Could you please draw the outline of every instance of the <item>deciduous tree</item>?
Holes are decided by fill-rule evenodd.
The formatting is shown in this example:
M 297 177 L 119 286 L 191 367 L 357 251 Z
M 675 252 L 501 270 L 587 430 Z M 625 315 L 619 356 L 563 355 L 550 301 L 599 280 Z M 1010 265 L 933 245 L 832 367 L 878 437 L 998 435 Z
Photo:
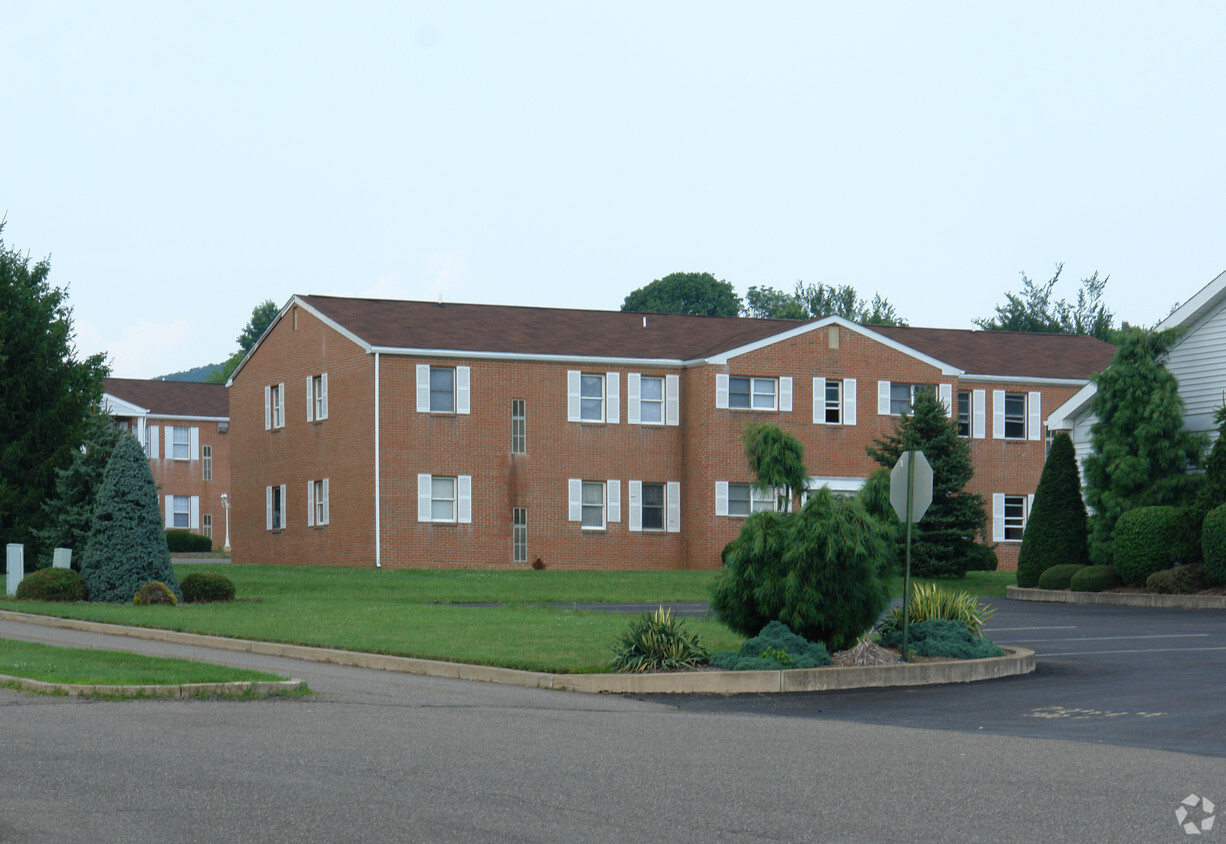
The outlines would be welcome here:
M 737 316 L 741 307 L 741 300 L 729 282 L 717 279 L 709 273 L 679 273 L 668 275 L 630 293 L 625 299 L 621 307 L 622 312 L 671 313 L 711 316 Z
M 807 285 L 799 281 L 791 295 L 771 287 L 750 286 L 742 312 L 750 316 L 762 318 L 801 319 L 819 318 L 834 315 L 860 324 L 899 325 L 906 324 L 889 302 L 877 293 L 870 302 L 861 298 L 850 284 L 837 287 L 821 283 Z
M 1088 335 L 1112 343 L 1118 342 L 1124 333 L 1135 330 L 1126 325 L 1114 328 L 1112 311 L 1108 310 L 1102 298 L 1109 276 L 1100 278 L 1098 272 L 1082 280 L 1075 303 L 1062 299 L 1053 303 L 1052 296 L 1063 270 L 1062 262 L 1048 281 L 1040 284 L 1035 282 L 1024 273 L 1022 289 L 1019 293 L 1007 292 L 1005 303 L 997 306 L 993 317 L 972 320 L 974 324 L 985 330 L 991 330 Z
M 251 318 L 237 337 L 238 350 L 220 365 L 220 369 L 208 376 L 207 381 L 214 383 L 225 383 L 241 361 L 273 322 L 280 310 L 272 300 L 265 300 L 253 308 Z

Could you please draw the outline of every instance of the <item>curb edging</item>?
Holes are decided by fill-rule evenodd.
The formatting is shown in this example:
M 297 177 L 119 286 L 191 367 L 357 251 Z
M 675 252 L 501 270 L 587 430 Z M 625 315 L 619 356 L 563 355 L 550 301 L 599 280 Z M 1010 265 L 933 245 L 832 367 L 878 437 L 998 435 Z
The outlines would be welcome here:
M 720 694 L 822 691 L 969 682 L 1028 674 L 1035 670 L 1034 650 L 1003 646 L 1007 656 L 975 660 L 940 660 L 884 666 L 855 666 L 763 671 L 712 671 L 636 674 L 560 674 L 297 645 L 293 645 L 119 625 L 5 611 L 0 611 L 0 619 L 48 626 L 180 644 L 292 658 L 308 661 L 452 679 L 500 683 L 525 687 L 592 693 L 645 694 Z
M 1226 595 L 1183 595 L 1140 593 L 1080 592 L 1010 586 L 1006 586 L 1006 599 L 1023 601 L 1066 603 L 1070 604 L 1189 609 L 1226 609 Z
M 305 684 L 302 680 L 293 679 L 286 681 L 234 681 L 214 683 L 197 683 L 158 685 L 106 685 L 57 683 L 10 675 L 0 675 L 0 686 L 15 687 L 23 691 L 42 694 L 65 694 L 70 696 L 97 695 L 168 698 L 184 699 L 202 694 L 234 696 L 249 693 L 264 695 L 300 690 Z

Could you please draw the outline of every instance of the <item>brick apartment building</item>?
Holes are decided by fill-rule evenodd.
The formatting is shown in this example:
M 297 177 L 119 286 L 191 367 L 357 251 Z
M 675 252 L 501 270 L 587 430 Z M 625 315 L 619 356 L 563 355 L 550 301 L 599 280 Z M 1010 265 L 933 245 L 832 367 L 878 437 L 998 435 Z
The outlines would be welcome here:
M 402 567 L 516 567 L 540 561 L 551 569 L 714 568 L 748 513 L 771 505 L 754 494 L 739 435 L 747 421 L 776 423 L 803 441 L 812 485 L 853 492 L 877 466 L 864 452 L 873 439 L 893 430 L 917 389 L 936 389 L 971 444 L 975 473 L 970 489 L 985 496 L 1002 569 L 1016 568 L 1017 545 L 1046 453 L 1043 418 L 1110 363 L 1114 347 L 1088 337 L 856 325 L 835 316 L 809 322 L 294 296 L 230 380 L 234 473 L 232 536 L 234 562 Z
M 214 547 L 221 548 L 225 540 L 225 515 L 221 495 L 229 493 L 231 480 L 228 390 L 225 385 L 190 382 L 105 378 L 103 382 L 105 408 L 118 424 L 131 431 L 144 446 L 155 482 L 159 489 L 159 501 L 166 529 L 182 529 L 208 536 L 214 540 Z

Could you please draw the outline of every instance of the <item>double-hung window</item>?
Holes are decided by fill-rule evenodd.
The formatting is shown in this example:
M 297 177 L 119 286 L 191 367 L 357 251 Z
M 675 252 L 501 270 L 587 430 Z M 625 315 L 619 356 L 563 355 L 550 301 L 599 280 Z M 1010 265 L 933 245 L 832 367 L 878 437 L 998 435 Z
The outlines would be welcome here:
M 608 524 L 620 522 L 620 482 L 616 480 L 600 481 L 577 479 L 569 479 L 569 521 L 578 522 L 583 530 L 601 530 L 606 528 Z
M 190 525 L 190 496 L 172 496 L 173 504 L 173 517 L 172 521 L 174 529 L 188 529 Z
M 641 424 L 664 424 L 664 378 L 656 376 L 641 376 L 640 381 L 640 396 L 639 400 L 640 420 Z
M 190 460 L 190 443 L 191 437 L 189 428 L 184 426 L 175 426 L 171 428 L 171 458 L 177 460 Z
M 284 383 L 265 386 L 264 408 L 265 412 L 265 430 L 271 430 L 284 428 L 284 400 L 285 388 Z
M 829 379 L 821 377 L 813 377 L 813 424 L 844 425 L 856 425 L 856 379 Z
M 602 529 L 606 526 L 605 498 L 606 487 L 603 482 L 584 481 L 582 485 L 582 511 L 581 524 L 583 528 Z
M 266 530 L 281 530 L 285 528 L 286 485 L 275 485 L 266 487 Z
M 614 424 L 619 423 L 620 409 L 620 374 L 616 372 L 594 373 L 569 370 L 567 374 L 567 420 L 573 422 L 603 423 Z
M 992 495 L 993 517 L 993 541 L 1018 542 L 1022 540 L 1033 496 L 1019 495 L 1009 495 L 997 493 Z
M 307 498 L 307 523 L 309 527 L 321 527 L 329 524 L 330 517 L 329 486 L 329 479 L 325 479 L 308 481 Z
M 605 375 L 591 374 L 581 374 L 580 409 L 580 420 L 585 421 L 604 422 L 604 395 Z
M 972 395 L 971 391 L 962 390 L 957 392 L 957 413 L 958 437 L 968 438 L 971 436 L 972 426 Z
M 680 482 L 652 483 L 633 480 L 628 482 L 628 500 L 629 506 L 628 529 L 633 532 L 646 531 L 657 531 L 680 532 Z
M 777 490 L 763 491 L 749 483 L 729 483 L 716 481 L 716 515 L 739 516 L 748 516 L 753 513 L 774 510 L 779 507 L 780 497 Z
M 631 424 L 679 426 L 680 405 L 679 400 L 680 376 L 675 374 L 660 376 L 645 375 L 631 372 L 626 375 L 627 407 L 627 422 Z
M 472 522 L 472 479 L 470 475 L 447 476 L 424 474 L 418 474 L 418 518 L 420 522 L 453 523 L 467 524 Z
M 934 387 L 929 384 L 902 384 L 883 382 L 888 383 L 889 395 L 889 415 L 909 415 L 913 405 L 919 396 L 926 393 L 934 393 Z
M 777 406 L 777 380 L 773 378 L 757 377 L 729 377 L 728 390 L 728 403 L 730 408 L 746 409 L 775 410 Z
M 1024 394 L 1006 393 L 1004 400 L 1004 439 L 1026 439 L 1026 398 Z
M 417 412 L 424 413 L 455 414 L 464 415 L 470 413 L 470 367 L 466 366 L 447 367 L 419 364 L 416 369 Z
M 1041 414 L 1041 393 L 1037 391 L 1026 393 L 1013 393 L 994 389 L 992 398 L 993 404 L 993 439 L 1041 440 L 1043 436 Z
M 306 380 L 306 397 L 307 403 L 306 410 L 308 422 L 325 420 L 328 416 L 328 388 L 327 373 L 322 373 L 318 375 L 308 376 Z

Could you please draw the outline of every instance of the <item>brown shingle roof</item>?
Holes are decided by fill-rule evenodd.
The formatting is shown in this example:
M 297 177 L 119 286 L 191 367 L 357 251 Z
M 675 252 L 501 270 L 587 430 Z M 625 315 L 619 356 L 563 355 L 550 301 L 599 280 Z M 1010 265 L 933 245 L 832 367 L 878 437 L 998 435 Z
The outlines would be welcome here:
M 805 324 L 801 321 L 643 313 L 392 300 L 378 300 L 309 295 L 300 299 L 371 346 L 400 349 L 432 349 L 526 355 L 687 360 L 702 359 L 786 332 Z M 1084 379 L 1107 367 L 1115 347 L 1089 337 L 924 328 L 868 326 L 865 328 L 971 374 L 1004 376 Z
M 146 409 L 154 415 L 219 418 L 229 418 L 229 402 L 228 389 L 222 384 L 190 382 L 113 378 L 103 378 L 103 389 L 108 394 Z
M 950 364 L 969 374 L 998 376 L 1085 379 L 1106 368 L 1114 356 L 1115 346 L 1088 336 L 973 330 L 880 326 L 866 326 L 871 330 L 922 353 Z

